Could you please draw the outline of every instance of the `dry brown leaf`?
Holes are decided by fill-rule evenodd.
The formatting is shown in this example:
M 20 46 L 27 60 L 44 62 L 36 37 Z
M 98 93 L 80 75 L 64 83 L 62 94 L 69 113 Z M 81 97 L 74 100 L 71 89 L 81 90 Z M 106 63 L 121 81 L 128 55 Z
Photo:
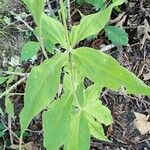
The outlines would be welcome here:
M 148 132 L 150 132 L 150 122 L 148 121 L 149 117 L 149 115 L 147 116 L 143 114 L 135 112 L 134 113 L 136 117 L 135 121 L 134 119 L 134 124 L 135 126 L 139 131 L 142 135 Z
M 150 35 L 149 34 L 150 30 L 150 26 L 146 18 L 144 21 L 144 34 L 142 39 L 140 40 L 142 45 L 141 46 L 141 50 L 143 48 L 146 41 L 146 40 L 150 40 Z
M 30 142 L 24 145 L 22 145 L 22 149 L 27 150 L 38 150 L 34 144 L 33 142 Z M 19 149 L 19 145 L 16 145 L 14 144 L 12 145 L 8 148 L 15 149 L 13 150 Z
M 146 74 L 143 74 L 144 78 L 144 81 L 150 80 L 150 72 Z

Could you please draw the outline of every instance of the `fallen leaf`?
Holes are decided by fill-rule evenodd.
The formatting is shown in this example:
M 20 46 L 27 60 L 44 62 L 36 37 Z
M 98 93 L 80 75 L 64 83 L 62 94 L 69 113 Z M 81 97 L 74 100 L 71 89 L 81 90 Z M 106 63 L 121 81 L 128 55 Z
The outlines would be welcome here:
M 38 149 L 34 144 L 33 142 L 30 142 L 24 145 L 22 145 L 22 149 L 27 150 L 38 150 Z M 8 148 L 13 149 L 15 149 L 13 150 L 19 149 L 19 145 L 16 145 L 14 144 L 12 145 Z
M 134 111 L 134 116 L 135 114 L 136 118 L 134 121 L 134 125 L 139 131 L 142 135 L 148 133 L 146 132 L 150 132 L 150 122 L 148 120 L 150 116 L 149 115 L 147 116 L 143 114 L 135 112 Z
M 150 35 L 149 34 L 150 30 L 150 26 L 146 18 L 144 21 L 144 34 L 142 39 L 140 40 L 142 45 L 141 45 L 140 49 L 142 49 L 143 48 L 146 41 L 146 40 L 150 40 Z
M 148 73 L 143 75 L 144 77 L 143 81 L 144 80 L 145 81 L 150 80 L 150 72 Z

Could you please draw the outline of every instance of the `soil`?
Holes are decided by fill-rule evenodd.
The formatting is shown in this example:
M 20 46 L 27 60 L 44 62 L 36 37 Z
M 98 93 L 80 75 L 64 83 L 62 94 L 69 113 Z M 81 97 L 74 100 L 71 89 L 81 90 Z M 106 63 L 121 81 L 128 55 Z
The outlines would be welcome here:
M 150 37 L 147 36 L 150 35 L 150 0 L 128 0 L 121 8 L 122 12 L 120 13 L 114 11 L 111 18 L 110 23 L 112 24 L 121 26 L 125 29 L 129 36 L 129 42 L 128 46 L 122 47 L 116 47 L 106 52 L 112 56 L 119 61 L 121 65 L 128 69 L 135 74 L 148 85 L 150 86 Z M 148 116 L 150 115 L 150 97 L 143 96 L 127 95 L 121 92 L 117 93 L 108 89 L 104 89 L 101 98 L 103 104 L 109 107 L 112 113 L 113 118 L 114 122 L 111 126 L 105 127 L 105 132 L 107 136 L 112 142 L 112 143 L 97 140 L 93 138 L 91 140 L 91 150 L 150 150 L 150 134 L 148 133 L 142 134 L 135 126 L 134 121 L 136 117 L 135 116 L 134 111 Z M 25 28 L 21 22 L 16 22 L 14 16 L 10 15 L 10 9 L 18 14 L 25 12 L 24 6 L 20 4 L 19 0 L 12 0 L 10 4 L 7 4 L 8 10 L 0 11 L 2 18 L 7 17 L 11 19 L 10 24 L 1 23 L 0 27 L 9 33 L 9 34 L 0 35 L 0 62 L 1 68 L 5 70 L 9 67 L 9 62 L 12 56 L 17 55 L 21 55 L 19 51 L 24 43 L 29 39 L 33 39 L 35 38 L 28 29 Z M 23 140 L 25 144 L 28 143 L 33 147 L 28 149 L 44 150 L 43 145 L 43 139 L 41 119 L 41 113 L 35 118 L 34 118 Z M 14 110 L 16 118 L 12 120 L 12 129 L 14 133 L 19 135 L 20 126 L 19 125 L 19 119 L 18 115 L 23 107 L 23 96 L 12 96 L 11 98 L 14 105 Z M 72 20 L 73 24 L 77 24 L 80 20 L 80 16 L 76 9 L 78 8 L 83 14 L 90 14 L 97 11 L 91 6 L 87 4 L 83 6 L 74 5 L 72 2 L 71 8 L 71 12 Z M 79 46 L 88 46 L 100 49 L 102 46 L 110 44 L 104 33 L 100 33 L 97 38 L 89 40 L 82 41 Z M 19 66 L 24 72 L 28 72 L 33 65 L 34 64 L 38 64 L 43 58 L 42 54 L 38 54 L 39 61 L 27 62 L 13 67 L 15 68 Z M 9 150 L 10 142 L 9 132 L 7 131 L 2 138 L 0 136 L 0 146 Z M 13 92 L 24 92 L 25 83 L 20 84 Z M 2 124 L 2 121 L 8 128 L 8 116 L 2 116 L 1 114 L 0 120 Z M 55 12 L 58 8 L 57 1 L 53 0 L 52 7 Z M 33 22 L 31 17 L 27 17 L 26 21 L 31 25 L 34 26 Z M 18 145 L 18 139 L 13 135 L 14 144 Z M 0 85 L 0 91 L 4 91 L 6 85 Z M 4 110 L 4 101 L 0 100 L 0 105 Z M 89 84 L 89 81 L 86 81 L 86 84 Z M 17 28 L 21 26 L 21 30 Z M 15 80 L 19 80 L 19 76 Z M 123 13 L 124 15 L 120 17 Z

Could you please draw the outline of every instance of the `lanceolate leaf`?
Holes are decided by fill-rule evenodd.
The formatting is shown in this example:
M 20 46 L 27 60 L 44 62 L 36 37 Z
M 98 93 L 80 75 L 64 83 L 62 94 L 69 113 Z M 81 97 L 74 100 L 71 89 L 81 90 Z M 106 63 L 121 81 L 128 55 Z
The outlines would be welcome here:
M 84 104 L 83 109 L 88 114 L 92 116 L 101 123 L 106 125 L 110 125 L 113 121 L 110 110 L 105 106 L 101 104 L 103 103 L 99 100 L 99 93 L 98 95 L 99 89 L 96 89 L 97 86 L 96 85 L 92 85 L 92 86 L 87 88 L 85 91 L 85 95 L 86 99 L 85 97 L 86 100 Z
M 43 12 L 44 8 L 44 4 L 45 0 L 21 0 L 24 2 L 31 12 L 34 18 L 37 25 L 40 25 L 41 16 Z
M 36 54 L 40 48 L 40 46 L 39 42 L 35 42 L 31 41 L 27 43 L 22 47 L 21 52 L 21 59 L 22 61 L 27 60 L 34 56 L 35 54 L 36 56 Z
M 36 67 L 33 68 L 27 80 L 24 99 L 24 107 L 20 115 L 21 130 L 22 134 L 26 129 L 33 118 L 35 116 L 40 112 L 53 100 L 56 95 L 60 82 L 60 77 L 62 68 L 64 64 L 65 64 L 67 60 L 67 56 L 64 54 L 57 54 L 52 58 L 50 59 L 45 61 L 40 65 Z
M 126 88 L 127 92 L 131 94 L 135 94 L 150 95 L 150 87 L 149 87 L 146 85 L 132 73 L 128 71 L 128 70 L 124 68 L 113 58 L 112 57 L 105 54 L 100 51 L 99 52 L 91 48 L 83 47 L 75 50 L 73 53 L 76 64 L 79 68 L 80 70 L 83 74 L 94 82 L 99 84 L 104 87 L 108 87 L 109 88 L 117 91 L 123 86 Z
M 94 14 L 90 15 L 88 15 L 82 18 L 79 25 L 75 26 L 73 26 L 73 28 L 70 34 L 70 38 L 72 46 L 72 48 L 75 44 L 84 39 L 95 34 L 96 34 L 101 31 L 109 20 L 111 14 L 112 8 L 113 7 L 109 7 L 104 10 Z
M 93 85 L 84 90 L 83 84 L 79 84 L 77 90 L 77 98 L 80 106 L 83 111 L 92 116 L 101 123 L 107 125 L 109 125 L 114 122 L 113 121 L 110 110 L 105 106 L 101 104 L 103 103 L 99 100 L 100 92 L 99 92 L 100 90 L 97 85 Z
M 46 38 L 51 41 L 51 42 L 55 44 L 57 43 L 62 44 L 60 45 L 64 48 L 67 48 L 67 45 L 65 37 L 65 30 L 61 22 L 57 21 L 57 20 L 50 17 L 43 13 L 42 16 L 41 21 L 42 33 L 44 36 L 44 38 Z
M 97 13 L 90 15 L 88 15 L 82 18 L 79 25 L 75 26 L 73 26 L 73 28 L 71 32 L 70 31 L 70 36 L 71 46 L 74 47 L 76 43 L 77 43 L 82 40 L 83 40 L 88 37 L 94 35 L 98 33 L 104 28 L 106 24 L 109 20 L 113 7 L 116 6 L 120 5 L 126 0 L 118 0 L 105 9 Z
M 86 100 L 95 99 L 93 100 L 98 99 L 99 99 L 100 95 L 100 94 L 102 91 L 102 87 L 99 86 L 95 84 L 93 85 L 92 85 L 87 88 L 86 87 L 85 93 L 86 99 L 85 103 L 88 101 Z
M 98 99 L 89 99 L 85 106 L 84 107 L 84 111 L 91 115 L 92 116 L 96 119 L 101 123 L 106 125 L 106 126 L 111 124 L 112 122 L 113 124 L 113 121 L 110 110 L 106 107 L 107 106 L 102 105 L 101 101 Z
M 90 115 L 88 114 L 86 114 L 86 118 L 87 118 L 90 130 L 91 135 L 92 135 L 96 138 L 100 140 L 107 141 L 109 141 L 107 137 L 105 136 L 103 126 Z
M 72 116 L 72 117 L 70 129 L 70 136 L 68 140 L 68 141 L 65 146 L 65 150 L 89 150 L 90 146 L 90 130 L 88 124 L 88 122 L 83 112 L 79 112 Z
M 112 26 L 106 26 L 105 29 L 106 33 L 108 37 L 108 39 L 112 41 L 112 45 L 113 44 L 117 46 L 126 45 L 128 44 L 128 34 L 124 31 L 126 30 L 121 29 L 123 28 Z
M 43 113 L 43 121 L 44 139 L 44 145 L 47 150 L 58 150 L 67 140 L 69 135 L 70 123 L 72 100 L 71 96 L 68 91 L 65 95 L 60 98 L 52 108 L 50 107 L 48 111 Z

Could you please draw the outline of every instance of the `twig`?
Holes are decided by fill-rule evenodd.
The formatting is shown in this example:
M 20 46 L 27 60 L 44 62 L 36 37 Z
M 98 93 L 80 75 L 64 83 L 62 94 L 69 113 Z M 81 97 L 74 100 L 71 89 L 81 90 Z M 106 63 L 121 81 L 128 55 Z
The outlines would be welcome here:
M 50 3 L 49 0 L 46 0 L 48 7 L 49 10 L 52 16 L 54 17 L 55 15 L 52 8 Z
M 19 81 L 14 84 L 4 92 L 0 95 L 0 99 L 4 96 L 6 95 L 20 84 L 27 78 L 25 77 L 19 80 Z
M 11 116 L 9 114 L 8 119 L 8 123 L 9 133 L 11 145 L 13 145 L 13 141 L 12 132 L 11 120 Z
M 21 17 L 16 16 L 15 19 L 16 19 L 24 24 L 29 30 L 33 32 L 35 30 L 30 26 L 29 26 L 27 22 L 20 18 Z M 16 15 L 16 14 L 15 13 L 15 15 Z
M 36 36 L 38 40 L 40 43 L 42 51 L 46 59 L 47 57 L 48 59 L 48 57 L 45 50 L 43 43 L 43 41 L 41 37 Z M 16 16 L 15 18 L 25 24 L 27 28 L 33 32 L 35 30 L 33 28 L 28 25 L 28 23 L 19 17 Z
M 100 49 L 102 52 L 105 52 L 115 47 L 113 44 L 111 44 L 106 46 L 105 46 Z
M 16 72 L 5 71 L 1 71 L 0 74 L 2 73 L 3 74 L 13 75 L 24 76 L 28 76 L 30 74 L 26 73 L 22 73 Z
M 110 24 L 113 24 L 119 22 L 121 19 L 122 21 L 122 19 L 126 13 L 127 12 L 124 12 L 120 14 L 119 15 L 116 19 L 112 20 L 109 21 Z
M 23 93 L 8 93 L 9 96 L 15 96 L 13 95 L 22 96 L 26 94 Z
M 37 38 L 40 43 L 42 51 L 46 59 L 48 59 L 48 56 L 45 49 L 43 42 L 42 36 L 38 37 Z
M 10 133 L 11 132 L 12 135 L 18 139 L 19 142 L 19 138 L 18 135 L 11 130 L 10 131 L 9 126 L 8 128 L 5 123 L 1 118 L 1 122 L 2 120 L 4 127 L 5 127 L 7 132 L 7 129 Z M 23 142 L 23 144 L 24 144 L 24 143 Z
M 141 50 L 143 48 L 146 41 L 146 40 L 150 40 L 150 35 L 149 34 L 150 30 L 150 26 L 146 18 L 144 21 L 144 35 L 142 39 L 141 40 L 142 45 L 141 46 Z
M 48 59 L 48 57 L 44 47 L 42 36 L 40 34 L 40 37 L 36 36 L 37 38 L 40 43 L 42 51 L 46 59 Z M 19 17 L 14 13 L 11 14 L 15 15 L 15 19 L 16 19 L 21 22 L 25 24 L 23 25 L 26 25 L 26 26 L 29 30 L 33 32 L 34 30 L 30 25 L 29 27 L 28 23 L 21 18 Z
M 28 131 L 34 133 L 42 134 L 43 132 L 43 130 L 35 131 L 30 129 L 26 129 L 26 131 Z

